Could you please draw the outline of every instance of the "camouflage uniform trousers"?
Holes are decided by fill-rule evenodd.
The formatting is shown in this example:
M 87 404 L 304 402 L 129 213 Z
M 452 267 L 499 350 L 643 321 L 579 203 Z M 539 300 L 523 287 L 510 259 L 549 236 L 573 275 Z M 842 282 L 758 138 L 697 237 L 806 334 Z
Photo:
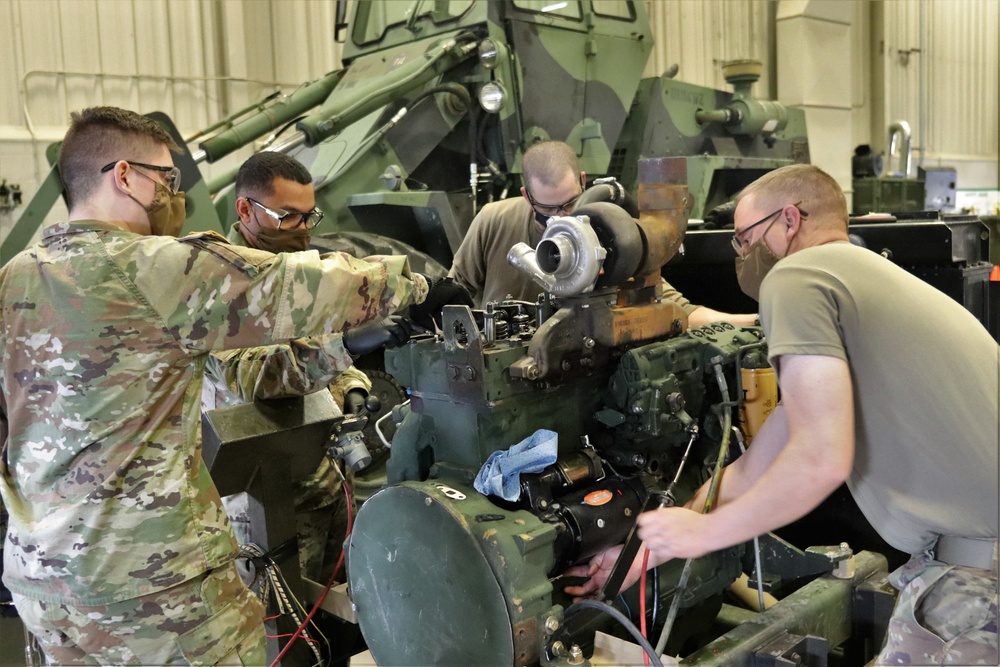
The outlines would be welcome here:
M 39 601 L 14 594 L 15 604 L 24 625 L 36 638 L 51 665 L 267 665 L 262 605 L 241 581 L 234 565 L 230 563 L 174 587 L 138 598 L 100 606 L 79 606 Z
M 995 553 L 992 571 L 948 564 L 935 560 L 928 554 L 918 554 L 890 575 L 890 581 L 900 592 L 888 628 L 886 643 L 876 662 L 878 666 L 899 665 L 950 665 L 963 666 L 1000 664 L 1000 649 L 998 645 L 998 567 Z

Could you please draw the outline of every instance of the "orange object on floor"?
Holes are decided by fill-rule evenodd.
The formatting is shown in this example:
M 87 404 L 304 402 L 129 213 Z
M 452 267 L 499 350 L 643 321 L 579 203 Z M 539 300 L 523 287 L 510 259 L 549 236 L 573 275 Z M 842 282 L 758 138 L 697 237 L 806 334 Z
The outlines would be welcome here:
M 995 265 L 990 275 L 990 281 L 1000 282 L 1000 265 Z

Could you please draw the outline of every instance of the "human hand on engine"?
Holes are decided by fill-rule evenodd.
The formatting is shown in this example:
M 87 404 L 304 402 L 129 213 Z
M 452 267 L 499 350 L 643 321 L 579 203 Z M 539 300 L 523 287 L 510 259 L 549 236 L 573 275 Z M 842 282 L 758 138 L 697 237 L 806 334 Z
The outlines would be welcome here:
M 714 550 L 707 542 L 709 516 L 683 507 L 668 507 L 654 510 L 640 514 L 637 520 L 639 537 L 659 563 L 678 558 L 697 558 Z
M 590 577 L 583 584 L 576 586 L 564 586 L 564 593 L 573 596 L 574 601 L 586 598 L 593 598 L 597 592 L 603 588 L 612 571 L 622 549 L 624 545 L 618 545 L 609 548 L 595 555 L 588 564 L 575 566 L 565 571 L 563 576 L 582 577 Z M 642 571 L 642 551 L 633 562 L 620 589 L 625 590 L 635 584 L 640 578 Z
M 473 298 L 467 289 L 450 278 L 434 278 L 430 276 L 424 276 L 428 284 L 428 293 L 426 299 L 421 303 L 410 306 L 408 313 L 410 321 L 428 331 L 434 331 L 436 326 L 439 330 L 442 325 L 442 310 L 445 305 L 463 305 L 474 308 Z
M 343 335 L 344 346 L 353 357 L 359 357 L 383 347 L 393 348 L 406 343 L 410 336 L 411 329 L 410 324 L 405 317 L 398 315 L 392 315 L 379 322 L 369 324 L 345 331 Z

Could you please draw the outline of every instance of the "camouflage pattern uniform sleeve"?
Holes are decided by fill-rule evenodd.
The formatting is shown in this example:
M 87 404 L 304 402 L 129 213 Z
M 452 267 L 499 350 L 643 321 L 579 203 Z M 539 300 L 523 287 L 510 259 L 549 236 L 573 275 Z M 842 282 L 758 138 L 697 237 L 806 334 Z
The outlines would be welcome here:
M 200 447 L 200 398 L 205 364 L 211 350 L 253 347 L 332 333 L 378 318 L 426 297 L 426 280 L 410 275 L 406 257 L 375 257 L 363 261 L 335 254 L 321 260 L 316 252 L 277 255 L 233 246 L 214 233 L 177 238 L 137 236 L 105 222 L 80 221 L 53 224 L 43 231 L 43 241 L 10 260 L 0 271 L 0 387 L 9 421 L 6 446 L 0 459 L 0 492 L 9 515 L 4 582 L 13 592 L 41 601 L 100 606 L 164 590 L 231 561 L 237 546 Z
M 371 391 L 372 384 L 367 375 L 357 368 L 352 366 L 336 377 L 329 386 L 330 391 L 336 404 L 343 410 L 344 404 L 344 398 L 348 392 L 354 389 L 363 389 L 366 393 Z
M 360 260 L 338 252 L 321 257 L 314 251 L 275 254 L 231 245 L 214 234 L 198 234 L 182 238 L 171 247 L 153 246 L 149 252 L 140 254 L 130 248 L 120 267 L 164 320 L 164 326 L 183 348 L 197 352 L 267 345 L 282 341 L 339 332 L 386 316 L 426 297 L 427 285 L 423 276 L 411 276 L 406 256 L 375 256 Z M 176 276 L 175 280 L 165 285 L 162 275 Z
M 240 402 L 305 395 L 325 388 L 351 367 L 352 359 L 344 347 L 340 333 L 308 339 L 295 339 L 287 343 L 242 349 L 213 352 L 206 366 L 206 381 L 218 385 L 217 389 L 234 393 Z

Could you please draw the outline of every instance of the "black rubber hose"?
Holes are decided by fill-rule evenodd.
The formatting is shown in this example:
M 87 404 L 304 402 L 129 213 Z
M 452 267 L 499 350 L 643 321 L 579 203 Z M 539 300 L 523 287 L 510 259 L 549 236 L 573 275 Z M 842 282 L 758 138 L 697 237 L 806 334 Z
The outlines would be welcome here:
M 620 611 L 605 603 L 595 600 L 585 599 L 574 603 L 568 607 L 564 616 L 568 616 L 570 611 L 577 607 L 582 608 L 590 608 L 606 613 L 620 623 L 629 633 L 643 649 L 649 658 L 652 667 L 663 667 L 662 663 L 651 645 L 631 621 Z

